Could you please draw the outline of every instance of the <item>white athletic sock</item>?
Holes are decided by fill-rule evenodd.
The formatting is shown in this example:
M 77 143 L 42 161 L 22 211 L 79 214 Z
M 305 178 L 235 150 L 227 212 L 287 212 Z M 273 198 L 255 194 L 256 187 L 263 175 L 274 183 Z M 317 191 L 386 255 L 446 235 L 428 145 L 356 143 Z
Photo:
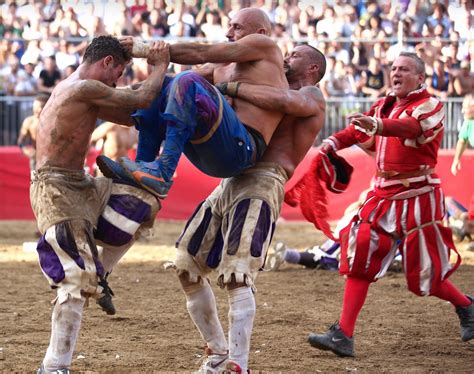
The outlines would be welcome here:
M 204 284 L 196 283 L 190 286 L 183 288 L 187 302 L 187 307 L 189 314 L 207 345 L 214 353 L 227 353 L 228 349 L 228 346 L 223 329 L 218 317 L 217 308 L 214 294 L 209 284 L 204 280 Z
M 127 252 L 135 241 L 131 242 L 119 247 L 112 247 L 104 246 L 102 252 L 102 256 L 101 261 L 104 268 L 105 272 L 111 273 L 113 268 L 119 261 Z
M 54 305 L 52 316 L 52 330 L 50 343 L 43 361 L 44 368 L 46 372 L 52 372 L 59 369 L 70 367 L 81 323 L 83 307 L 86 299 L 72 299 L 70 298 L 61 304 L 58 302 Z
M 250 287 L 240 287 L 232 290 L 228 290 L 229 312 L 229 359 L 236 362 L 245 373 L 247 371 L 250 347 L 250 343 L 256 309 L 255 299 L 252 291 Z

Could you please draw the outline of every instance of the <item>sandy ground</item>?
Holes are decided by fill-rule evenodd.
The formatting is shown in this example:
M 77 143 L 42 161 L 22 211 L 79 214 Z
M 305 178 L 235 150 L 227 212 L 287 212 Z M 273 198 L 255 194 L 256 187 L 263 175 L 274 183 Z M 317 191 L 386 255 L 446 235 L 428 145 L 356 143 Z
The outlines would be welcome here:
M 256 373 L 334 373 L 338 372 L 375 373 L 473 373 L 474 341 L 462 343 L 459 336 L 459 321 L 451 306 L 434 298 L 419 298 L 406 290 L 403 274 L 391 273 L 371 287 L 367 301 L 356 327 L 356 358 L 339 358 L 330 353 L 316 350 L 306 342 L 309 331 L 322 332 L 339 317 L 344 279 L 335 272 L 307 269 L 293 265 L 285 265 L 277 272 L 262 272 L 257 281 L 257 310 L 250 357 L 250 368 Z M 157 221 L 154 237 L 133 247 L 111 276 L 111 284 L 116 294 L 114 301 L 118 311 L 115 316 L 107 316 L 92 303 L 85 311 L 80 335 L 72 366 L 74 373 L 109 373 L 190 372 L 199 366 L 203 344 L 186 311 L 184 298 L 174 273 L 163 269 L 163 262 L 173 257 L 173 244 L 183 226 L 182 222 Z M 51 302 L 54 296 L 37 265 L 36 253 L 27 245 L 23 249 L 23 242 L 35 241 L 33 222 L 1 222 L 0 227 L 0 344 L 0 372 L 32 373 L 39 365 L 49 343 Z M 299 249 L 322 243 L 323 239 L 309 224 L 282 223 L 277 228 L 274 243 L 281 240 Z M 466 293 L 474 294 L 474 253 L 465 251 L 466 243 L 458 243 L 465 261 L 451 279 Z M 222 290 L 216 289 L 221 320 L 226 327 L 227 297 Z

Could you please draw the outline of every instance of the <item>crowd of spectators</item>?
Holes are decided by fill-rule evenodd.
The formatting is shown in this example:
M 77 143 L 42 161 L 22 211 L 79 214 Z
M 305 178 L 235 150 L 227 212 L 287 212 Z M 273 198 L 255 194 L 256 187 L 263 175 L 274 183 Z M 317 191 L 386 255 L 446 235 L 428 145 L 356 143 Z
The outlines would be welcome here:
M 251 6 L 259 7 L 267 12 L 273 24 L 273 35 L 285 54 L 298 42 L 306 42 L 322 50 L 328 59 L 328 70 L 321 84 L 324 95 L 337 97 L 362 96 L 374 98 L 383 96 L 389 87 L 388 68 L 391 62 L 401 50 L 417 51 L 427 64 L 427 84 L 431 92 L 443 98 L 449 96 L 462 96 L 472 91 L 472 66 L 470 62 L 474 57 L 474 14 L 470 7 L 471 0 L 446 1 L 406 0 L 299 1 L 295 0 L 114 0 L 103 1 L 99 0 L 11 0 L 0 6 L 0 93 L 4 95 L 30 96 L 40 92 L 50 92 L 55 85 L 74 71 L 90 38 L 99 34 L 132 35 L 148 40 L 164 38 L 173 43 L 180 39 L 193 37 L 203 41 L 213 42 L 224 41 L 228 22 L 234 12 L 242 7 Z M 127 71 L 121 84 L 129 84 L 144 79 L 149 71 L 145 61 L 136 60 Z M 176 72 L 189 67 L 172 66 Z

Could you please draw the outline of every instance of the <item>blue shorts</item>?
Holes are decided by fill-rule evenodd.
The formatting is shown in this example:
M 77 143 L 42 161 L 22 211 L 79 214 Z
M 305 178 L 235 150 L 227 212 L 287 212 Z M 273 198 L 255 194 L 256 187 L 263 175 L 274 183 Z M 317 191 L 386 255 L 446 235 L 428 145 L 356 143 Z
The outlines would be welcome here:
M 248 129 L 238 118 L 234 110 L 216 88 L 201 76 L 193 72 L 184 72 L 171 79 L 166 80 L 163 88 L 149 109 L 137 111 L 136 115 L 141 117 L 140 131 L 150 132 L 160 143 L 165 138 L 165 144 L 158 162 L 177 164 L 177 158 L 183 152 L 196 167 L 207 175 L 223 178 L 237 175 L 243 170 L 254 165 L 263 152 L 265 144 L 260 134 L 254 130 Z M 147 162 L 152 160 L 139 158 L 143 154 L 150 154 L 140 149 L 145 145 L 139 140 L 137 158 Z M 158 148 L 153 151 L 155 156 Z

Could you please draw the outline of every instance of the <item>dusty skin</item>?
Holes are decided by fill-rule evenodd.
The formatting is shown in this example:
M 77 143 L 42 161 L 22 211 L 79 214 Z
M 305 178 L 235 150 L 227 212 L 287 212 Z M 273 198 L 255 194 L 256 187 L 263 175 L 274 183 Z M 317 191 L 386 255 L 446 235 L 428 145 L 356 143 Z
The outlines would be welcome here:
M 277 272 L 262 272 L 257 281 L 257 311 L 250 358 L 250 368 L 257 373 L 469 373 L 473 373 L 474 342 L 462 343 L 459 336 L 459 322 L 451 306 L 434 298 L 419 298 L 407 292 L 402 274 L 390 274 L 372 287 L 356 328 L 356 359 L 345 359 L 311 348 L 305 340 L 310 331 L 322 332 L 337 319 L 341 303 L 343 278 L 335 272 L 307 270 L 299 266 L 285 265 Z M 115 302 L 118 312 L 115 316 L 107 316 L 92 303 L 85 310 L 82 328 L 72 365 L 73 373 L 188 373 L 199 367 L 202 342 L 186 311 L 184 299 L 174 273 L 163 269 L 163 263 L 173 257 L 173 244 L 183 226 L 182 222 L 157 221 L 154 237 L 133 247 L 113 274 L 111 282 L 116 295 Z M 33 373 L 40 363 L 49 341 L 52 293 L 37 264 L 36 252 L 23 251 L 23 241 L 34 241 L 34 223 L 2 221 L 0 225 L 0 331 L 0 372 Z M 300 248 L 322 242 L 323 238 L 309 224 L 280 223 L 273 242 L 281 240 Z M 474 294 L 474 252 L 466 252 L 466 242 L 457 244 L 466 260 L 452 279 L 465 291 Z M 225 321 L 227 299 L 224 292 L 216 290 L 221 318 Z

